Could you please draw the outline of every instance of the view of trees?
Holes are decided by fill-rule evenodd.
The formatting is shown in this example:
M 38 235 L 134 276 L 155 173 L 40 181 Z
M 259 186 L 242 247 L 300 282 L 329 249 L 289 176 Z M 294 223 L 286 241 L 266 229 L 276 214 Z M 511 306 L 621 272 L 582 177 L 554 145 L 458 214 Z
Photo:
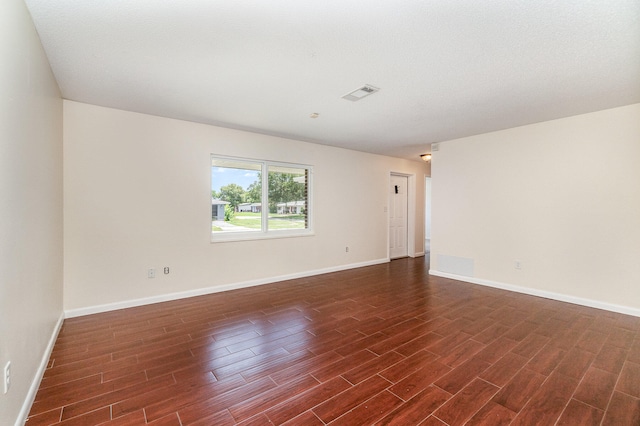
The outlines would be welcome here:
M 245 202 L 254 203 L 261 202 L 261 198 L 262 194 L 261 193 L 262 190 L 261 177 L 259 172 L 258 180 L 250 185 L 247 189 L 245 196 Z
M 240 185 L 233 183 L 227 185 L 220 188 L 220 192 L 217 198 L 229 202 L 232 207 L 237 210 L 238 205 L 244 202 L 245 198 L 245 191 Z
M 304 183 L 300 183 L 295 180 L 296 176 L 288 173 L 270 172 L 269 175 L 268 184 L 269 208 L 271 212 L 276 212 L 278 203 L 302 200 L 305 200 L 305 187 Z
M 268 181 L 269 185 L 268 200 L 269 198 L 269 211 L 273 213 L 277 212 L 277 204 L 287 202 L 305 200 L 306 184 L 295 180 L 301 176 L 295 174 L 276 172 L 270 172 Z M 238 206 L 243 203 L 256 203 L 261 202 L 262 188 L 262 182 L 261 173 L 258 173 L 257 180 L 253 183 L 245 190 L 239 185 L 234 183 L 229 184 L 220 188 L 220 191 L 212 190 L 212 197 L 229 202 L 234 211 L 238 211 Z

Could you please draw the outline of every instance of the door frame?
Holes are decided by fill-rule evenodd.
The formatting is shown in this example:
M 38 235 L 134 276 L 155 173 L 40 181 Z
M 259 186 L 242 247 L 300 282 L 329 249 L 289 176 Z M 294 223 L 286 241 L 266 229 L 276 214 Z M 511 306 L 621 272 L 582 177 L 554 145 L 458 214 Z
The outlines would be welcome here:
M 431 244 L 432 224 L 432 185 L 431 176 L 424 175 L 425 183 L 425 187 L 424 185 L 425 192 L 424 199 L 425 207 L 424 218 L 425 216 L 424 235 L 425 245 L 424 249 L 425 255 L 427 251 L 430 252 L 430 245 L 428 250 L 427 249 L 426 242 L 427 238 Z
M 416 258 L 415 241 L 416 217 L 416 175 L 399 172 L 390 171 L 388 177 L 387 185 L 385 189 L 387 196 L 387 206 L 391 206 L 391 197 L 390 193 L 391 181 L 391 176 L 407 177 L 407 253 L 409 257 Z M 390 219 L 389 210 L 387 207 L 387 227 L 386 232 L 387 236 L 387 240 L 386 244 L 387 248 L 387 260 L 391 260 L 389 243 L 390 241 Z

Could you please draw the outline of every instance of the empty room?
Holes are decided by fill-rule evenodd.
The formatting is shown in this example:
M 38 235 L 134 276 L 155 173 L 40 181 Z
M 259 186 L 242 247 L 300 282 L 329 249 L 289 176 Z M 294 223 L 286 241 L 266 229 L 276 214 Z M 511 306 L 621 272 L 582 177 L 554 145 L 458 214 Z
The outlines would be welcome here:
M 637 0 L 443 1 L 150 1 L 6 0 L 0 3 L 0 425 L 640 425 L 640 4 Z

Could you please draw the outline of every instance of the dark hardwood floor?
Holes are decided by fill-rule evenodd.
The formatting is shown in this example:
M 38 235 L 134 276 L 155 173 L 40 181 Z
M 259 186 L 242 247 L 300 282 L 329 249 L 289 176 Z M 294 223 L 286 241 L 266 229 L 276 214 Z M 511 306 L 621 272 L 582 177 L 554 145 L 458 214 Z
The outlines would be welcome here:
M 250 288 L 65 320 L 26 425 L 141 425 L 258 425 L 279 424 L 302 425 L 600 425 L 640 425 L 640 318 L 429 276 L 426 258 L 402 259 L 386 264 Z

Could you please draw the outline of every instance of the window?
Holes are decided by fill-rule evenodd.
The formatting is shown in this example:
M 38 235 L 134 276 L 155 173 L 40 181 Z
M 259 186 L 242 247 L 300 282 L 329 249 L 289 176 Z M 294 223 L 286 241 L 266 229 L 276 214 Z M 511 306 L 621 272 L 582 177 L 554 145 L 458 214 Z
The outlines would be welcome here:
M 307 235 L 311 235 L 311 199 L 310 194 L 312 170 L 311 166 L 267 161 L 220 157 L 211 155 L 211 166 L 212 241 L 222 241 Z

